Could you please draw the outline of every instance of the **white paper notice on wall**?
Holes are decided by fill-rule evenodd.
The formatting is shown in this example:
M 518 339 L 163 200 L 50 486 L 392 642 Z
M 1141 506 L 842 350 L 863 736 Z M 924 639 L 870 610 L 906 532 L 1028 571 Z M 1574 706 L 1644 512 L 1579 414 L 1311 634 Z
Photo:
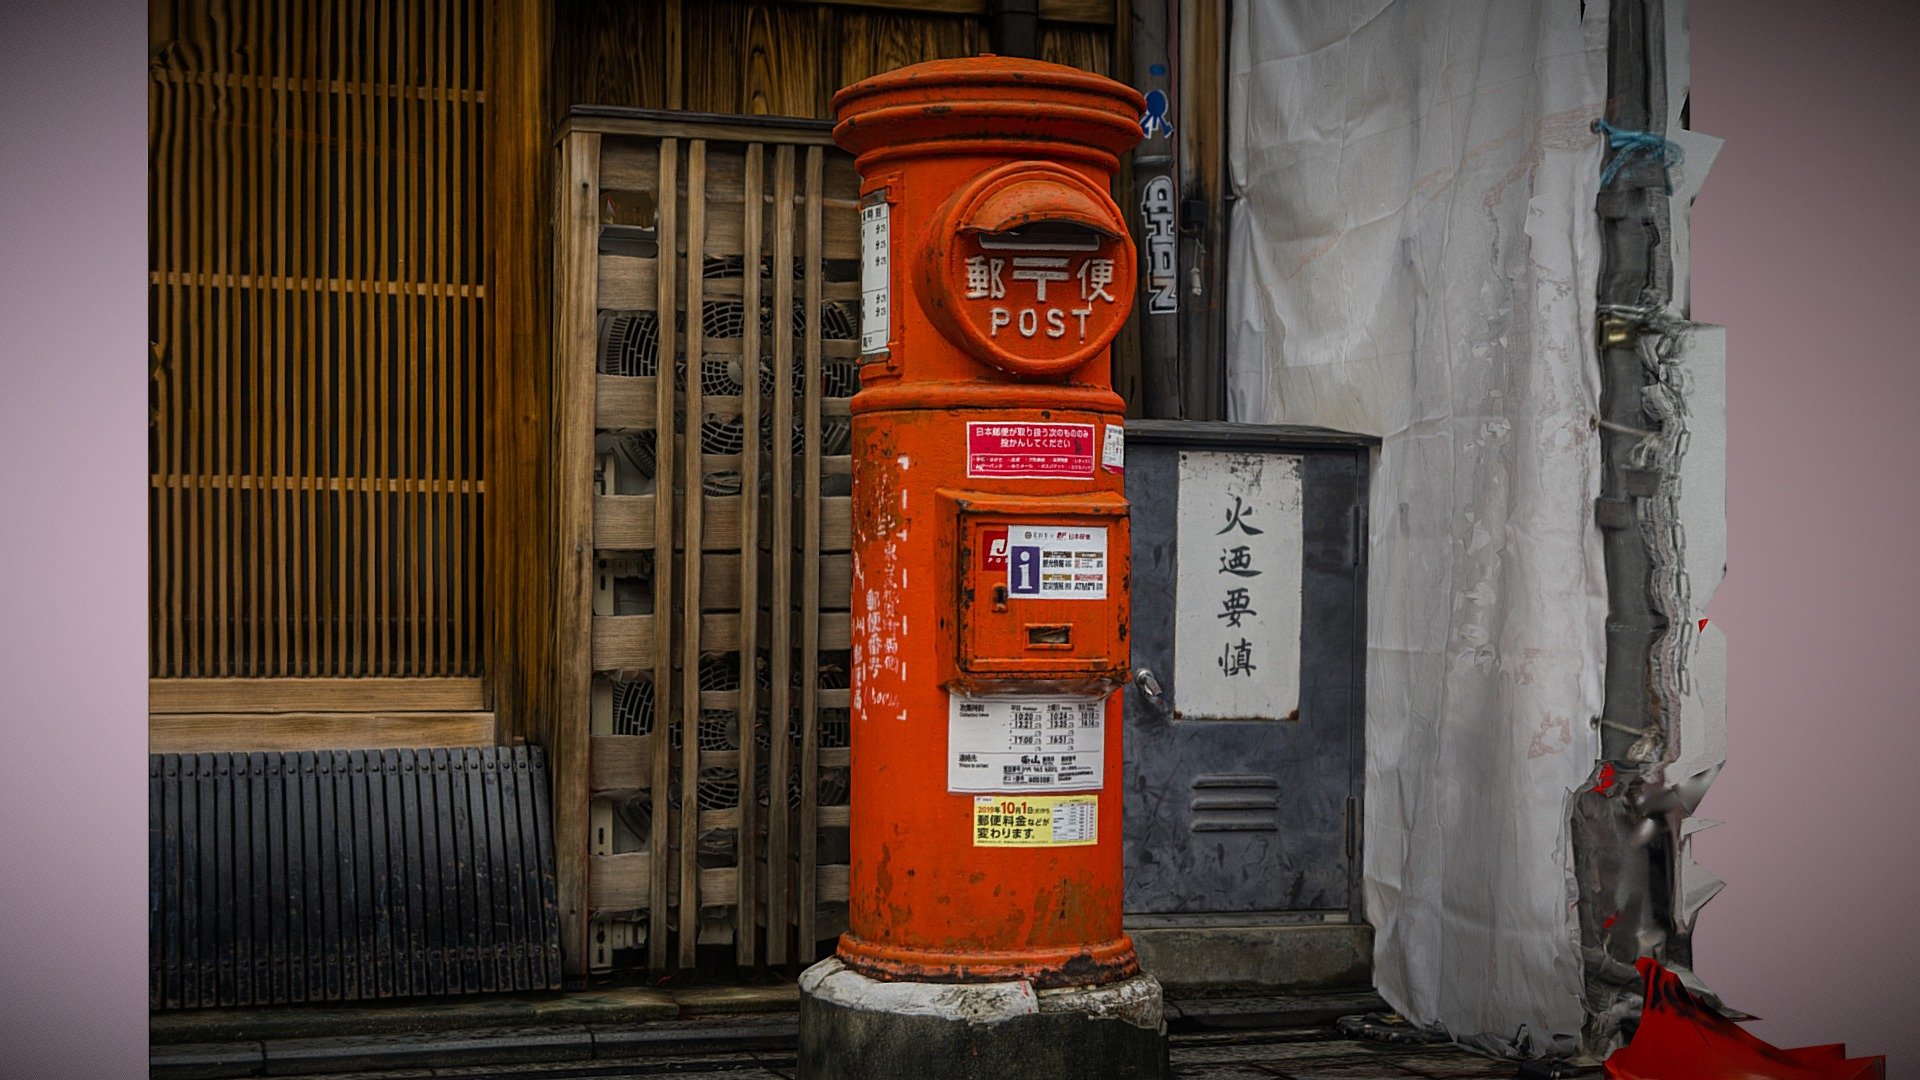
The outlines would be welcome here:
M 1297 714 L 1299 699 L 1303 531 L 1302 458 L 1292 454 L 1186 451 L 1179 457 L 1174 694 L 1181 719 L 1280 719 Z
M 1106 699 L 1073 697 L 979 698 L 955 694 L 949 697 L 949 792 L 1098 791 L 1103 785 Z
M 889 253 L 890 205 L 885 201 L 886 191 L 871 193 L 860 212 L 861 234 L 861 294 L 862 300 L 861 349 L 862 355 L 887 352 L 890 333 L 890 276 Z

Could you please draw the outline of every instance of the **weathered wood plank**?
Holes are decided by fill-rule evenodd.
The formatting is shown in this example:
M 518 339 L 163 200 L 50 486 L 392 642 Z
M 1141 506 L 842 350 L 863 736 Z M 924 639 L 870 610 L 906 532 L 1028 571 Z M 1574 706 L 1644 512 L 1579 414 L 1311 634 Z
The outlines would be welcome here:
M 475 678 L 422 677 L 370 678 L 287 678 L 155 679 L 149 681 L 149 712 L 153 714 L 192 713 L 371 712 L 454 712 L 479 711 L 487 708 L 485 680 Z
M 567 139 L 561 146 L 556 190 L 556 231 L 553 395 L 555 404 L 554 489 L 552 497 L 557 530 L 557 639 L 554 657 L 559 670 L 548 741 L 554 788 L 553 815 L 560 916 L 569 972 L 580 974 L 586 971 L 589 915 L 587 852 L 592 671 L 612 668 L 602 662 L 625 658 L 621 650 L 641 643 L 627 640 L 642 628 L 635 622 L 610 617 L 604 623 L 592 614 L 594 550 L 592 482 L 596 385 L 597 322 L 596 318 L 599 137 L 585 135 Z
M 793 523 L 791 502 L 781 494 L 771 498 L 770 607 L 782 616 L 771 620 L 769 800 L 766 858 L 766 961 L 774 966 L 789 962 L 790 871 L 789 862 L 791 822 L 785 793 L 792 764 L 790 756 L 792 629 L 792 563 Z M 793 416 L 793 335 L 782 332 L 774 337 L 774 385 L 771 487 L 775 494 L 793 491 L 792 443 L 785 433 L 792 430 Z M 796 175 L 794 146 L 782 145 L 775 147 L 772 236 L 774 266 L 793 266 L 794 251 Z M 774 274 L 774 311 L 792 311 L 793 283 L 790 273 Z
M 658 380 L 652 376 L 637 377 L 597 374 L 596 381 L 595 427 L 608 430 L 653 430 L 657 423 Z
M 758 657 L 758 618 L 746 617 L 757 609 L 759 575 L 757 565 L 759 530 L 760 453 L 756 439 L 741 454 L 742 510 L 740 546 L 730 569 L 722 565 L 727 556 L 710 557 L 716 565 L 704 580 L 714 587 L 701 590 L 702 608 L 732 609 L 742 613 L 738 658 L 742 675 L 737 712 L 744 730 L 750 728 L 758 714 L 758 679 L 754 676 Z M 758 829 L 751 816 L 757 784 L 757 741 L 751 737 L 742 737 L 738 775 L 743 806 L 735 825 L 738 873 L 736 911 L 743 913 L 735 924 L 736 960 L 744 966 L 757 962 L 756 873 Z M 762 263 L 764 148 L 757 143 L 745 147 L 742 160 L 742 192 L 743 266 L 756 268 Z M 740 400 L 744 431 L 759 431 L 761 410 L 759 378 L 745 379 Z M 761 275 L 756 270 L 741 278 L 744 310 L 751 312 L 762 309 Z M 759 319 L 747 319 L 743 331 L 743 354 L 757 366 L 762 353 Z M 731 586 L 733 596 L 722 595 Z
M 699 924 L 698 865 L 698 775 L 699 740 L 695 737 L 701 717 L 699 694 L 692 692 L 680 693 L 682 727 L 680 873 L 681 882 L 678 963 L 683 970 L 695 967 Z M 707 223 L 705 195 L 707 148 L 705 140 L 689 140 L 686 191 L 687 220 L 686 225 L 687 307 L 690 312 L 702 312 Z M 699 370 L 704 352 L 704 319 L 690 317 L 686 323 L 688 368 L 685 397 L 689 441 L 701 416 L 704 381 Z M 686 498 L 683 549 L 689 553 L 682 565 L 684 595 L 698 597 L 701 560 L 694 553 L 702 549 L 704 499 Z M 692 678 L 701 666 L 702 618 L 697 604 L 682 603 L 682 671 Z M 690 446 L 685 456 L 683 485 L 688 494 L 702 489 L 703 456 Z
M 443 746 L 485 746 L 497 743 L 495 713 L 485 711 L 463 712 L 418 712 L 400 713 L 297 712 L 275 713 L 182 713 L 153 715 L 149 721 L 149 753 L 273 752 L 306 750 L 412 748 Z
M 656 664 L 655 624 L 653 615 L 632 615 L 628 616 L 591 616 L 591 647 L 589 667 L 592 672 L 643 672 Z
M 801 609 L 799 674 L 801 678 L 801 801 L 799 821 L 799 885 L 797 931 L 798 960 L 810 962 L 817 952 L 818 883 L 816 873 L 818 842 L 819 659 L 821 650 L 819 561 L 824 539 L 823 520 L 827 502 L 840 503 L 844 499 L 823 499 L 820 494 L 822 367 L 820 297 L 823 227 L 824 154 L 820 148 L 810 148 L 807 157 L 804 230 L 805 236 L 804 291 L 807 322 L 804 340 L 803 461 L 800 487 L 803 504 L 801 547 Z
M 649 910 L 648 968 L 661 973 L 667 968 L 669 927 L 667 897 L 672 863 L 666 856 L 670 813 L 670 775 L 672 764 L 669 736 L 672 696 L 671 620 L 664 614 L 673 611 L 671 556 L 675 541 L 675 500 L 662 499 L 656 507 L 655 524 L 655 611 L 663 614 L 664 635 L 652 654 L 655 717 L 652 752 L 650 850 L 664 854 L 650 866 L 650 895 L 662 899 Z M 670 194 L 659 202 L 656 226 L 660 256 L 668 270 L 657 275 L 659 294 L 655 311 L 670 312 L 676 310 L 678 230 L 678 169 L 680 150 L 678 139 L 667 138 L 658 142 L 656 192 Z M 672 422 L 675 398 L 672 378 L 656 378 L 655 476 L 672 478 L 676 443 Z M 667 79 L 668 106 L 680 107 L 681 80 L 678 71 L 679 4 L 669 10 L 669 30 L 674 37 L 669 51 L 674 67 Z M 660 321 L 660 357 L 673 357 L 677 348 L 675 320 L 666 317 Z
M 637 256 L 612 254 L 600 254 L 599 259 L 600 282 L 597 305 L 604 310 L 653 310 L 657 299 L 657 259 Z
M 593 735 L 591 741 L 589 787 L 595 793 L 638 791 L 649 787 L 651 764 L 650 755 L 652 740 L 650 736 L 616 735 Z
M 846 902 L 849 897 L 849 868 L 845 863 L 820 866 L 815 875 L 817 898 L 819 903 Z M 824 815 L 828 809 L 843 809 L 841 808 L 821 808 L 822 816 L 822 824 L 825 824 Z
M 594 497 L 593 547 L 605 551 L 627 551 L 651 549 L 655 540 L 654 495 L 602 495 Z
M 648 907 L 652 893 L 652 860 L 649 852 L 591 856 L 589 868 L 591 887 L 588 903 L 595 912 L 612 912 L 634 910 Z

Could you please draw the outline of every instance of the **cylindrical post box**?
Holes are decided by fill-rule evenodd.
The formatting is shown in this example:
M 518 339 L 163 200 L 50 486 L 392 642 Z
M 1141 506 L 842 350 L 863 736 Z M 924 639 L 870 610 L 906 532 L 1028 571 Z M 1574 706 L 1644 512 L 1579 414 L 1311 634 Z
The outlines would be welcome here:
M 1121 686 L 1128 672 L 1128 518 L 1122 483 L 1123 403 L 1111 388 L 1110 347 L 1135 297 L 1135 258 L 1123 216 L 1109 193 L 1120 155 L 1140 139 L 1141 94 L 1089 72 L 1034 61 L 985 57 L 919 64 L 857 83 L 836 95 L 836 142 L 856 154 L 862 182 L 863 308 L 861 388 L 854 400 L 853 756 L 848 927 L 837 958 L 867 978 L 932 982 L 1026 981 L 1036 987 L 1097 985 L 1139 973 L 1133 946 L 1122 930 Z

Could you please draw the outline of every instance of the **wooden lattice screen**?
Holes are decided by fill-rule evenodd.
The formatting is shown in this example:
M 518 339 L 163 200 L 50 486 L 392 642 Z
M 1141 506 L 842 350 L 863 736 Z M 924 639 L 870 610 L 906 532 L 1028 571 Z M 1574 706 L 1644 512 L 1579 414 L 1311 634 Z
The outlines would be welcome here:
M 570 872 L 585 878 L 587 956 L 595 969 L 640 962 L 658 972 L 695 966 L 700 945 L 727 945 L 741 964 L 807 962 L 840 931 L 846 892 L 850 542 L 850 400 L 857 379 L 858 282 L 857 177 L 821 124 L 756 125 L 576 114 L 563 133 L 557 182 L 556 317 L 562 548 L 592 552 L 575 565 L 573 615 L 562 612 L 563 726 L 584 734 L 587 782 L 557 796 L 558 850 L 578 834 L 583 867 L 561 867 L 563 911 Z
M 480 671 L 481 439 L 485 289 L 480 211 L 483 5 L 473 0 L 153 0 L 150 96 L 150 298 L 153 377 L 150 531 L 151 671 L 156 678 L 471 675 Z

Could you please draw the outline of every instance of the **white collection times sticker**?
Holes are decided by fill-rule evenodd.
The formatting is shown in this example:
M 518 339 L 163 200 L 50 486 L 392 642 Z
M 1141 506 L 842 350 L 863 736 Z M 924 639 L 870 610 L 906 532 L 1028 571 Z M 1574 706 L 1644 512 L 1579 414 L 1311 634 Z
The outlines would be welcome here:
M 861 322 L 861 354 L 871 354 L 887 352 L 891 328 L 890 305 L 890 206 L 885 200 L 885 190 L 870 196 L 873 200 L 862 207 L 860 212 L 862 317 Z
M 1103 787 L 1105 700 L 1067 697 L 975 698 L 956 694 L 949 697 L 949 789 L 950 793 L 1096 791 Z
M 1072 527 L 1009 525 L 1007 540 L 1008 596 L 1017 599 L 1106 599 L 1108 577 L 1107 554 L 1108 529 L 1104 526 L 1076 526 Z

